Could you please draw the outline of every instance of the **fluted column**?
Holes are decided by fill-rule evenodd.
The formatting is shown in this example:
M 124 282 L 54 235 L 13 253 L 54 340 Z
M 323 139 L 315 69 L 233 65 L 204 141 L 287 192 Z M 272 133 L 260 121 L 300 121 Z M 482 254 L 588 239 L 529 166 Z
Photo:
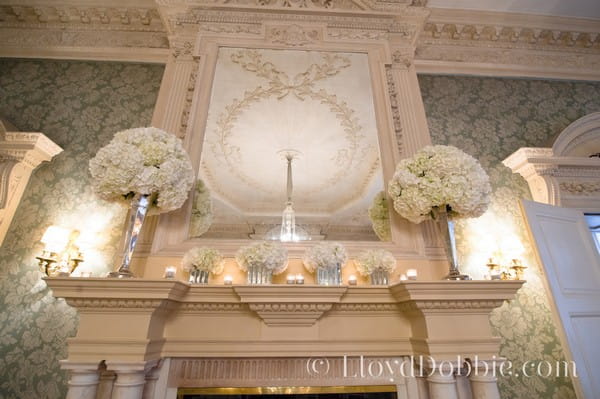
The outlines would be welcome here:
M 98 389 L 99 376 L 98 363 L 76 363 L 63 361 L 61 363 L 61 367 L 69 371 L 68 392 L 66 398 L 69 399 L 96 399 L 97 387 Z

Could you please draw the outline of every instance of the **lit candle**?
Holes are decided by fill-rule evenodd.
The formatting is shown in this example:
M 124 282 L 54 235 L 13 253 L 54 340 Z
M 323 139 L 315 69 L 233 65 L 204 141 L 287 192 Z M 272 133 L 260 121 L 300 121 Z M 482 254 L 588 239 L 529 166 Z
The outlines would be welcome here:
M 357 277 L 354 275 L 350 275 L 348 278 L 348 284 L 351 285 L 357 285 Z
M 226 275 L 224 278 L 224 284 L 227 285 L 232 285 L 233 279 L 230 275 Z
M 299 274 L 295 276 L 295 280 L 296 284 L 304 284 L 304 276 L 301 274 Z
M 500 270 L 496 269 L 491 271 L 490 272 L 490 280 L 500 280 L 501 278 L 501 274 L 502 274 Z
M 80 274 L 81 277 L 90 278 L 92 276 L 92 272 L 90 271 L 82 271 Z
M 405 281 L 407 280 L 407 276 L 405 274 L 401 274 L 400 277 L 400 281 Z
M 168 279 L 172 279 L 175 278 L 176 271 L 176 267 L 174 266 L 167 266 L 165 269 L 164 278 Z
M 296 276 L 292 275 L 288 275 L 286 279 L 287 284 L 295 284 L 296 280 Z
M 406 276 L 408 280 L 417 280 L 417 270 L 415 269 L 408 269 L 406 272 Z

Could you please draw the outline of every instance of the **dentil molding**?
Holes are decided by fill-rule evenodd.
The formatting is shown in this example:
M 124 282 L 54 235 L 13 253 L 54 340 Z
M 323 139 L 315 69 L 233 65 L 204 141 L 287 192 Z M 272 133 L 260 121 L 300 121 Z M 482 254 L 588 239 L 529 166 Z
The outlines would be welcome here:
M 4 126 L 0 120 L 0 246 L 3 241 L 26 186 L 33 170 L 42 162 L 49 161 L 63 150 L 42 133 L 16 132 L 6 132 Z

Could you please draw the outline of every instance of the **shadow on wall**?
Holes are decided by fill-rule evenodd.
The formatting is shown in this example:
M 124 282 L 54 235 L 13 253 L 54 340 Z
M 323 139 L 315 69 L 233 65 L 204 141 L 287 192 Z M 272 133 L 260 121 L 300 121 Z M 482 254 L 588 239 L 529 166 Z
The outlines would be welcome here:
M 25 60 L 0 60 L 0 112 L 20 130 L 43 132 L 65 150 L 50 163 L 44 163 L 34 171 L 0 252 L 0 389 L 0 398 L 63 398 L 66 394 L 67 375 L 59 369 L 58 361 L 66 357 L 66 339 L 76 332 L 78 320 L 75 312 L 62 300 L 55 300 L 42 280 L 35 257 L 43 248 L 39 242 L 47 226 L 54 225 L 78 229 L 92 236 L 94 251 L 86 251 L 85 268 L 96 275 L 107 271 L 120 238 L 125 212 L 122 208 L 99 200 L 89 189 L 88 160 L 121 129 L 149 125 L 164 69 L 164 66 L 109 63 Z

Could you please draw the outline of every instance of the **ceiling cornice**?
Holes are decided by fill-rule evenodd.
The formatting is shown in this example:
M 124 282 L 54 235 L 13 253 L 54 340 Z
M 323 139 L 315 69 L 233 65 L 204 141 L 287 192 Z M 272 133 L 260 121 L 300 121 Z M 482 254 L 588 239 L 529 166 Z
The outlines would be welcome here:
M 415 43 L 416 49 L 414 63 L 419 73 L 484 75 L 489 76 L 513 76 L 586 80 L 600 80 L 600 24 L 599 20 L 494 12 L 417 7 L 424 3 L 405 0 L 388 1 L 376 0 L 291 0 L 287 1 L 277 0 L 125 0 L 119 1 L 59 0 L 0 0 L 0 57 L 14 57 L 126 61 L 165 63 L 170 53 L 169 42 L 173 16 L 193 12 L 190 17 L 203 10 L 225 14 L 236 13 L 268 12 L 275 16 L 309 14 L 317 15 L 320 20 L 330 18 L 370 18 L 397 15 L 418 14 L 415 21 L 425 20 Z M 354 35 L 362 40 L 385 40 L 390 37 L 384 33 L 359 34 L 350 32 L 348 36 Z

